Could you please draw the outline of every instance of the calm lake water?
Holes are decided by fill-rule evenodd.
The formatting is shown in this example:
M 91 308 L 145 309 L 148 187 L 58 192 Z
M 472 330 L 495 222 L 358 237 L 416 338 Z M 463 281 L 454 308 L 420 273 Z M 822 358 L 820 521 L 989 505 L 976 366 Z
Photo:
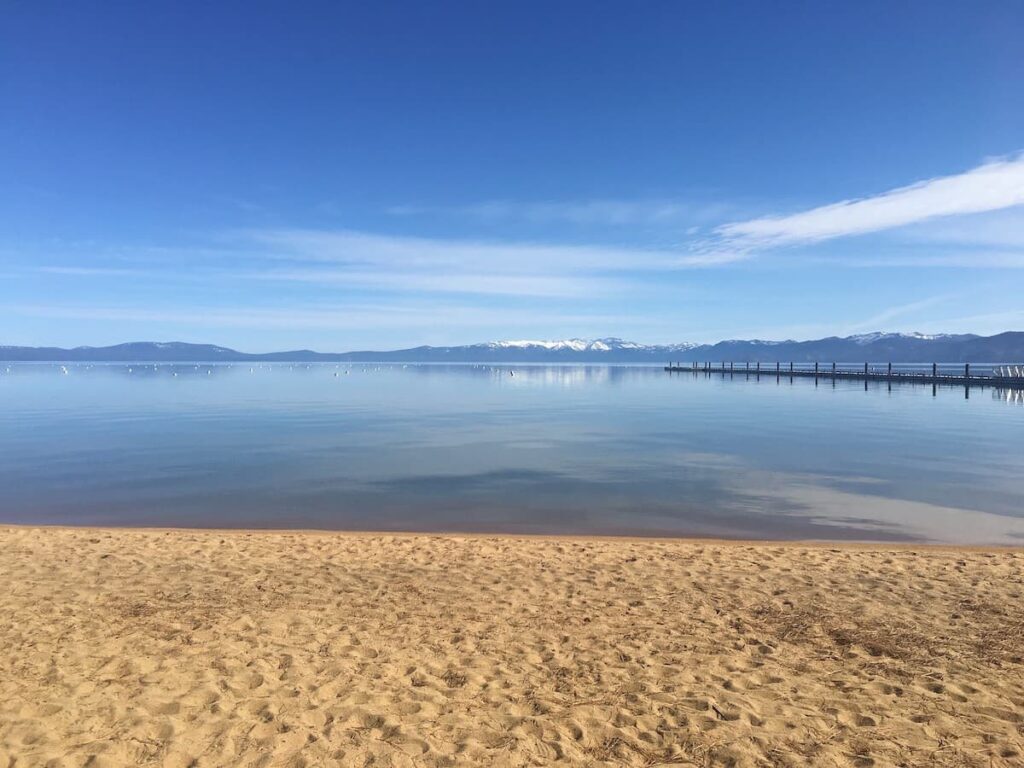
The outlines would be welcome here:
M 475 366 L 327 365 L 98 365 L 0 364 L 0 522 L 74 524 L 671 535 L 937 541 L 1024 544 L 1024 403 L 1020 393 L 959 389 L 865 383 L 669 374 L 658 368 L 588 366 L 520 367 Z

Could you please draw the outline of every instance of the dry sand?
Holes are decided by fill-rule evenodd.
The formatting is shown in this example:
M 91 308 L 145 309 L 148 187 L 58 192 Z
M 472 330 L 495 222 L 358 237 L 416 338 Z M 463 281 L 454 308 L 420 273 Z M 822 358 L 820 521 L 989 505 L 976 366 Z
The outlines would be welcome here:
M 663 765 L 1023 765 L 1024 748 L 1024 552 L 917 548 L 640 540 L 0 528 L 0 766 L 236 766 Z

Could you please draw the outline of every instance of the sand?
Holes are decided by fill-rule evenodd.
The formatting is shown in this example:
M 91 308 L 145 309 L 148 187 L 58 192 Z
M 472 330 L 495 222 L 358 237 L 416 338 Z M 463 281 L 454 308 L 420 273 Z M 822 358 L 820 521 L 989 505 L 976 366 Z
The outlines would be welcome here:
M 557 764 L 587 766 L 725 765 L 743 766 L 1024 765 L 1024 551 L 653 540 L 0 528 L 0 766 L 518 766 Z

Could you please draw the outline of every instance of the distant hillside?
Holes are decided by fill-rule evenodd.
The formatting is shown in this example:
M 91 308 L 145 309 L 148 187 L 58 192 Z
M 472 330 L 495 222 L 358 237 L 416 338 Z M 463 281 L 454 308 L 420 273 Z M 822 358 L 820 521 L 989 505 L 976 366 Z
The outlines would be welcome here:
M 898 363 L 959 362 L 1024 362 L 1024 332 L 1008 332 L 988 337 L 966 334 L 927 335 L 878 332 L 847 337 L 832 337 L 809 341 L 728 340 L 709 345 L 683 343 L 668 345 L 645 345 L 614 338 L 592 340 L 572 339 L 557 341 L 502 341 L 460 346 L 438 347 L 424 346 L 401 350 L 328 353 L 300 350 L 258 354 L 250 354 L 219 346 L 178 342 L 134 342 L 105 347 L 79 347 L 73 348 L 0 346 L 0 361 L 114 362 L 362 362 L 375 361 L 384 362 L 655 363 L 672 361 L 797 362 L 894 362 Z
M 130 362 L 235 361 L 249 358 L 245 354 L 223 347 L 201 344 L 191 344 L 180 342 L 134 342 L 104 347 L 85 346 L 68 349 L 52 347 L 28 347 L 0 346 L 0 360 L 15 361 Z

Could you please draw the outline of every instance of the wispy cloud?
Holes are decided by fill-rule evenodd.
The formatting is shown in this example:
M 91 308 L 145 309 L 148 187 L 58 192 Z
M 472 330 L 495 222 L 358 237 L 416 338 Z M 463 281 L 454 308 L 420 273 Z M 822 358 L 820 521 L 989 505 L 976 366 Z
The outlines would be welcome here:
M 1002 217 L 997 227 L 981 227 L 972 217 L 1024 206 L 1024 153 L 987 161 L 965 173 L 929 179 L 868 197 L 841 201 L 786 215 L 776 215 L 719 223 L 737 208 L 723 204 L 702 204 L 667 200 L 546 202 L 489 201 L 465 206 L 395 206 L 389 212 L 405 216 L 446 214 L 471 217 L 487 222 L 510 220 L 544 223 L 561 222 L 592 226 L 603 225 L 702 224 L 684 229 L 681 242 L 668 249 L 557 246 L 405 239 L 398 250 L 416 249 L 427 258 L 463 259 L 470 256 L 478 262 L 507 260 L 511 256 L 527 270 L 539 263 L 573 265 L 609 270 L 634 268 L 660 270 L 713 266 L 746 260 L 779 248 L 901 229 L 912 239 L 950 247 L 972 244 L 978 249 L 1001 245 L 1004 253 L 987 259 L 975 256 L 974 266 L 1016 266 L 1017 258 L 1004 252 L 1018 246 L 1024 251 L 1024 220 L 1017 216 Z M 894 263 L 943 266 L 969 261 L 964 255 L 931 252 L 928 262 L 904 255 L 894 260 L 874 259 L 872 266 L 886 266 Z M 383 246 L 383 242 L 353 242 L 357 233 L 342 233 L 337 244 L 349 249 Z M 927 226 L 939 219 L 947 219 L 942 228 Z
M 819 242 L 836 238 L 889 230 L 938 218 L 1002 210 L 1024 204 L 1024 153 L 991 161 L 962 174 L 935 178 L 870 197 L 844 201 L 785 216 L 770 216 L 722 225 L 716 230 L 721 239 L 743 249 L 762 248 Z
M 181 248 L 133 249 L 134 258 L 148 260 L 147 268 L 123 266 L 123 253 L 108 254 L 107 264 L 40 266 L 35 271 L 56 275 L 157 281 L 178 280 L 185 274 L 198 281 L 212 279 L 306 284 L 382 294 L 579 299 L 613 296 L 640 300 L 681 270 L 710 269 L 769 255 L 774 249 L 900 228 L 900 237 L 866 253 L 795 254 L 795 258 L 852 267 L 957 267 L 1024 268 L 1024 217 L 1014 208 L 1024 205 L 1024 154 L 987 162 L 962 174 L 931 179 L 868 198 L 844 201 L 785 216 L 763 217 L 720 225 L 705 236 L 686 236 L 670 247 L 653 248 L 625 245 L 558 244 L 547 242 L 418 237 L 339 229 L 267 228 L 228 232 L 218 239 Z M 486 203 L 462 209 L 471 215 L 623 224 L 673 220 L 696 213 L 710 216 L 710 210 L 676 202 L 589 201 L 573 203 Z M 890 318 L 878 317 L 879 327 Z M 942 225 L 929 224 L 942 216 Z
M 996 311 L 953 316 L 943 315 L 935 315 L 930 321 L 918 323 L 916 330 L 928 333 L 947 332 L 951 329 L 965 330 L 982 335 L 990 335 L 1024 327 L 1024 309 L 1011 309 Z
M 259 229 L 225 232 L 206 243 L 176 248 L 142 247 L 131 249 L 135 266 L 120 266 L 120 249 L 96 255 L 82 250 L 73 255 L 79 263 L 26 265 L 23 273 L 155 283 L 175 282 L 244 281 L 267 283 L 303 283 L 314 286 L 411 295 L 420 294 L 592 299 L 600 297 L 642 295 L 644 290 L 660 285 L 668 272 L 714 266 L 734 261 L 737 254 L 618 246 L 574 245 L 528 242 L 397 236 L 347 230 L 289 229 Z M 89 266 L 80 263 L 93 258 Z
M 289 263 L 289 267 L 258 270 L 241 276 L 268 281 L 283 281 L 406 293 L 475 294 L 482 296 L 594 298 L 604 296 L 636 296 L 639 288 L 660 284 L 667 272 L 721 265 L 743 257 L 740 253 L 618 247 L 391 236 L 345 230 L 335 231 L 286 229 L 250 231 L 236 234 L 259 249 L 260 258 Z
M 862 321 L 853 324 L 847 327 L 846 331 L 850 333 L 865 331 L 872 331 L 890 327 L 893 320 L 907 317 L 926 309 L 930 309 L 940 304 L 954 299 L 952 295 L 944 294 L 934 296 L 924 299 L 892 306 L 878 312 Z
M 695 225 L 718 221 L 735 212 L 734 207 L 720 203 L 701 203 L 670 200 L 600 200 L 524 202 L 501 200 L 494 200 L 460 206 L 406 205 L 389 207 L 388 213 L 398 216 L 446 215 L 472 218 L 492 222 L 509 220 L 536 223 L 562 222 L 587 226 L 670 225 Z
M 612 278 L 577 275 L 517 275 L 495 274 L 365 271 L 338 269 L 276 269 L 242 275 L 247 278 L 274 282 L 294 282 L 376 290 L 537 297 L 593 297 L 610 295 L 623 292 L 629 283 Z
M 595 326 L 609 328 L 634 325 L 635 321 L 631 316 L 598 313 L 546 311 L 532 312 L 524 316 L 520 310 L 453 304 L 399 304 L 353 304 L 340 307 L 333 306 L 289 307 L 281 308 L 208 306 L 141 307 L 137 306 L 58 304 L 11 304 L 0 306 L 0 312 L 18 316 L 70 320 L 106 321 L 119 323 L 170 324 L 208 328 L 241 328 L 287 330 L 308 329 L 331 330 L 370 330 L 393 329 L 419 332 L 433 324 L 456 328 L 463 326 L 502 329 L 542 329 L 557 326 L 580 327 Z
M 597 297 L 622 293 L 632 283 L 622 278 L 571 274 L 556 274 L 544 275 L 412 270 L 365 270 L 318 265 L 267 269 L 204 267 L 183 273 L 165 268 L 137 269 L 48 265 L 30 268 L 22 272 L 11 273 L 10 277 L 20 277 L 26 274 L 43 274 L 69 277 L 128 278 L 151 282 L 180 281 L 208 282 L 212 279 L 243 280 L 304 283 L 313 285 L 407 293 L 439 293 L 534 297 Z
M 899 232 L 900 240 L 913 244 L 976 249 L 1013 250 L 1024 255 L 1024 205 L 1012 208 L 969 216 L 928 222 L 903 229 Z
M 734 253 L 692 253 L 685 250 L 651 249 L 607 246 L 557 245 L 541 243 L 423 238 L 382 235 L 345 230 L 336 231 L 286 229 L 251 231 L 239 234 L 267 248 L 267 255 L 282 259 L 329 262 L 350 265 L 372 265 L 406 269 L 444 269 L 500 275 L 533 274 L 564 274 L 580 272 L 682 269 L 723 263 L 737 259 Z
M 41 266 L 33 270 L 41 273 L 67 276 L 86 277 L 92 276 L 99 277 L 124 276 L 147 276 L 153 274 L 150 270 L 123 268 L 64 266 Z
M 1007 252 L 991 250 L 978 250 L 971 248 L 944 253 L 907 254 L 901 252 L 884 256 L 846 257 L 812 257 L 810 261 L 823 264 L 861 268 L 910 267 L 935 267 L 981 269 L 1024 269 L 1024 250 Z

